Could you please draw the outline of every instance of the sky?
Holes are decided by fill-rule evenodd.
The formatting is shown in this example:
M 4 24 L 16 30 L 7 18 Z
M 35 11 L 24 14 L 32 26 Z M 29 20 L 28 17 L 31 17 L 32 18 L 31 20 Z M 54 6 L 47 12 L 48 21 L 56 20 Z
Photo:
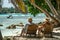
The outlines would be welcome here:
M 2 7 L 6 7 L 9 8 L 14 7 L 12 3 L 7 0 L 3 0 L 3 4 Z

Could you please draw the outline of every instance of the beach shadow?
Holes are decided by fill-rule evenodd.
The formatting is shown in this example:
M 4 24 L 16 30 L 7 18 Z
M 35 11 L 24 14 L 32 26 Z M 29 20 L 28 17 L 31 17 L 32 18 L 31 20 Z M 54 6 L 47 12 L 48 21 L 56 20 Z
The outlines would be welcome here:
M 60 39 L 54 37 L 52 38 L 47 36 L 47 37 L 40 38 L 32 36 L 23 36 L 19 37 L 14 37 L 19 39 L 22 40 L 60 40 Z
M 55 37 L 53 36 L 54 37 L 46 36 L 44 37 L 46 38 L 42 37 L 43 38 L 34 36 L 29 36 L 23 35 L 25 36 L 16 37 L 22 40 L 60 40 L 60 38 Z M 55 33 L 56 34 L 53 33 L 53 35 L 56 35 L 54 34 L 59 35 Z

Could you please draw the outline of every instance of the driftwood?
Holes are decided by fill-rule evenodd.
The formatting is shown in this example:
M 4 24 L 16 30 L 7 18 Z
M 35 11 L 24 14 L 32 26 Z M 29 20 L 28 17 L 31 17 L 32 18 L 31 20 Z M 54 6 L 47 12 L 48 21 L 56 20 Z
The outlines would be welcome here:
M 8 29 L 16 29 L 16 26 L 15 25 L 11 25 L 6 28 Z
M 3 26 L 3 24 L 0 24 L 0 26 Z

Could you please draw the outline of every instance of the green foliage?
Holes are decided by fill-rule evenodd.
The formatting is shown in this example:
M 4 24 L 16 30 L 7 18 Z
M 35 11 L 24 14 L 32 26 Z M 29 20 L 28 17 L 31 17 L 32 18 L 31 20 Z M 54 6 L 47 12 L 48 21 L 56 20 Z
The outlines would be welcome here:
M 45 1 L 43 0 L 35 0 L 35 3 L 42 8 L 46 10 L 48 10 L 48 12 L 51 12 L 49 7 Z
M 31 7 L 30 6 L 29 11 L 34 17 L 39 13 L 39 10 L 37 8 Z
M 24 0 L 25 3 L 27 7 L 28 12 L 32 14 L 34 16 L 35 16 L 40 13 L 41 13 L 41 11 L 32 5 L 31 4 L 29 1 L 30 0 Z M 48 5 L 47 6 L 47 2 L 46 4 L 44 0 L 35 0 L 35 4 L 48 11 L 48 12 L 52 12 L 51 11 Z M 13 12 L 18 13 L 19 13 L 19 11 L 13 8 L 8 8 L 10 9 L 6 8 L 3 8 L 2 11 L 4 13 L 15 13 Z M 57 9 L 57 5 L 56 0 L 50 0 L 54 7 Z
M 29 13 L 30 13 L 35 16 L 39 13 L 41 13 L 41 11 L 34 7 L 33 6 L 32 4 L 31 6 L 31 2 L 30 4 L 28 0 L 27 0 L 25 1 L 24 1 L 28 8 Z M 45 1 L 43 0 L 35 0 L 35 4 L 46 10 L 51 13 L 51 11 L 49 7 Z M 56 0 L 50 0 L 54 7 L 57 9 L 57 5 Z
M 28 12 L 31 13 L 34 17 L 41 11 L 39 10 L 32 5 L 31 4 L 28 0 L 26 1 L 25 2 L 26 6 L 27 4 Z
M 29 13 L 30 13 L 34 16 L 35 16 L 39 13 L 41 13 L 41 11 L 36 8 L 32 5 L 31 6 L 31 2 L 30 4 L 28 0 L 26 0 L 25 3 L 27 5 Z M 48 6 L 45 2 L 44 0 L 35 0 L 35 4 L 46 10 L 48 10 L 48 12 L 51 12 L 49 7 Z

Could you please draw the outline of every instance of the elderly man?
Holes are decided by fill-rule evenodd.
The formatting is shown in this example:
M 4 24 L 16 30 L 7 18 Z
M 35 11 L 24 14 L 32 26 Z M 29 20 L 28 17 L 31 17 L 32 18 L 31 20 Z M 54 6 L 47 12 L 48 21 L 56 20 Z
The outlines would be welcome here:
M 29 17 L 28 22 L 25 26 L 24 28 L 26 33 L 28 26 L 29 25 L 35 24 L 32 22 L 32 18 L 30 18 Z
M 28 26 L 34 24 L 32 21 L 32 18 L 30 18 L 29 17 L 28 22 L 24 27 L 21 34 L 22 37 L 22 34 L 27 32 L 27 30 Z

